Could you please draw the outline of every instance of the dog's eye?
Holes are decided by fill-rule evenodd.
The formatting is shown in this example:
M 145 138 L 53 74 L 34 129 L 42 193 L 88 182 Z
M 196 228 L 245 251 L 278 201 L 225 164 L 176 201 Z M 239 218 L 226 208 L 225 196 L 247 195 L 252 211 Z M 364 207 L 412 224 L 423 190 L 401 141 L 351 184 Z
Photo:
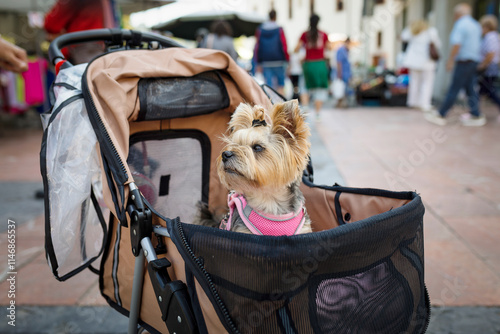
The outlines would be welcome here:
M 254 144 L 252 148 L 254 152 L 260 152 L 264 150 L 264 148 L 260 145 L 258 144 Z

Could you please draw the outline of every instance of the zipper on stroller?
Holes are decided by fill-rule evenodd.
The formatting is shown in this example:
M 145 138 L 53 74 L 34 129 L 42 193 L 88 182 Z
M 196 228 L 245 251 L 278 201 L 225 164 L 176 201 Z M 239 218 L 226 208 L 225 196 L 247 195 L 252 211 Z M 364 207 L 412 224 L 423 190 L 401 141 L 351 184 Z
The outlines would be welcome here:
M 105 126 L 103 121 L 98 112 L 88 88 L 86 76 L 87 71 L 84 72 L 83 79 L 82 91 L 86 103 L 87 101 L 90 105 L 90 110 L 93 117 L 89 118 L 96 120 L 98 129 L 96 132 L 98 136 L 101 134 L 105 137 L 100 140 L 99 143 L 102 147 L 104 142 L 104 148 L 112 153 L 119 165 L 122 175 L 120 176 L 126 180 L 128 179 L 127 172 L 125 165 L 121 159 L 121 158 Z
M 182 245 L 192 259 L 192 263 L 195 263 L 204 276 L 205 281 L 208 285 L 210 289 L 211 295 L 216 302 L 218 307 L 217 313 L 221 312 L 225 323 L 226 330 L 228 326 L 231 332 L 236 334 L 240 333 L 232 320 L 226 307 L 217 291 L 209 273 L 206 270 L 201 259 L 195 255 L 189 245 L 182 226 L 181 222 L 177 220 L 178 221 L 174 222 L 181 240 Z
M 124 207 L 125 202 L 124 193 L 124 184 L 128 179 L 127 170 L 107 130 L 105 125 L 96 108 L 89 90 L 86 76 L 88 67 L 87 67 L 82 78 L 82 92 L 87 109 L 90 121 L 98 139 L 99 145 L 103 152 L 101 152 L 102 162 L 105 170 L 109 170 L 116 184 L 122 202 L 120 206 L 118 203 L 117 196 L 115 191 L 111 191 L 115 205 L 116 215 L 120 222 L 124 227 L 128 227 Z M 115 189 L 113 182 L 110 178 L 111 177 L 108 173 L 108 184 L 111 189 Z M 104 158 L 110 155 L 114 157 L 113 161 L 108 161 Z

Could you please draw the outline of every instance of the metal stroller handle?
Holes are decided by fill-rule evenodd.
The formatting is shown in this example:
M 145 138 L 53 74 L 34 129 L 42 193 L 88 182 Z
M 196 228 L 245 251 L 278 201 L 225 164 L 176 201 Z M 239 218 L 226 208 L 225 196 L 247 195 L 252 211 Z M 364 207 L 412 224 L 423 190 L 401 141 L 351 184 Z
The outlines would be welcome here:
M 157 34 L 130 30 L 114 29 L 93 29 L 95 30 L 90 30 L 68 33 L 60 36 L 53 40 L 50 45 L 48 51 L 50 63 L 56 65 L 59 61 L 66 60 L 62 53 L 61 49 L 67 46 L 80 43 L 99 41 L 116 44 L 123 44 L 123 42 L 157 42 L 164 47 L 183 47 L 182 45 L 169 38 Z

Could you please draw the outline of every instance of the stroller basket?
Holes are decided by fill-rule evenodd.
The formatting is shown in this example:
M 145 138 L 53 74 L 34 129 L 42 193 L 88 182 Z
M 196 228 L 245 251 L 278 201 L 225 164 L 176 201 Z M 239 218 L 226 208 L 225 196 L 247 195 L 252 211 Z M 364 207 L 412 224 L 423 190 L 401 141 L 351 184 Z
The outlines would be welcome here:
M 111 306 L 130 318 L 129 333 L 136 333 L 138 324 L 154 333 L 425 333 L 429 318 L 429 302 L 424 282 L 423 224 L 424 207 L 417 193 L 315 185 L 311 166 L 304 174 L 301 187 L 314 232 L 290 237 L 254 236 L 190 224 L 197 210 L 197 203 L 204 200 L 213 211 L 227 211 L 227 191 L 219 182 L 214 163 L 224 145 L 222 138 L 233 111 L 242 102 L 251 102 L 269 109 L 280 97 L 267 87 L 261 87 L 224 52 L 204 49 L 188 49 L 177 47 L 161 37 L 145 34 L 149 41 L 155 38 L 168 48 L 157 50 L 128 48 L 99 56 L 87 65 L 69 66 L 58 73 L 54 91 L 57 98 L 47 120 L 41 155 L 46 197 L 46 247 L 49 262 L 57 279 L 67 279 L 100 259 L 99 278 L 101 293 Z M 93 38 L 117 40 L 117 32 L 97 31 L 92 33 Z M 82 163 L 78 158 L 85 157 L 84 169 L 64 169 Z M 80 118 L 79 129 L 69 126 L 76 116 Z M 65 212 L 57 212 L 62 203 L 70 203 Z M 81 190 L 78 198 L 70 196 L 74 188 Z M 63 83 L 78 81 L 74 90 Z M 104 206 L 111 212 L 105 220 Z M 80 138 L 89 138 L 83 146 Z M 69 43 L 71 34 L 64 37 Z

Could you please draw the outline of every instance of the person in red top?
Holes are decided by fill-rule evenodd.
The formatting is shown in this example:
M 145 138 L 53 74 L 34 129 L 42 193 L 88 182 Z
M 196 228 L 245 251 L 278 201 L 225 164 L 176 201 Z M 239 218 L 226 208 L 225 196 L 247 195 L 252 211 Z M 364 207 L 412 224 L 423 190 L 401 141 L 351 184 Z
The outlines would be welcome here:
M 325 32 L 318 30 L 318 24 L 320 19 L 318 15 L 314 14 L 310 17 L 310 26 L 308 30 L 302 34 L 294 51 L 298 52 L 301 48 L 305 48 L 306 52 L 305 60 L 303 64 L 303 71 L 307 92 L 300 98 L 307 106 L 309 102 L 309 98 L 308 94 L 312 96 L 315 106 L 316 115 L 318 119 L 321 108 L 328 95 L 328 66 L 325 57 L 325 50 L 330 50 L 330 45 L 327 34 Z
M 58 0 L 45 17 L 44 27 L 47 33 L 47 39 L 50 41 L 61 34 L 93 29 L 100 29 L 106 27 L 105 20 L 105 15 L 110 11 L 109 3 L 102 0 Z M 70 47 L 62 52 L 73 65 L 87 62 L 104 51 L 104 47 L 102 43 L 85 43 Z

